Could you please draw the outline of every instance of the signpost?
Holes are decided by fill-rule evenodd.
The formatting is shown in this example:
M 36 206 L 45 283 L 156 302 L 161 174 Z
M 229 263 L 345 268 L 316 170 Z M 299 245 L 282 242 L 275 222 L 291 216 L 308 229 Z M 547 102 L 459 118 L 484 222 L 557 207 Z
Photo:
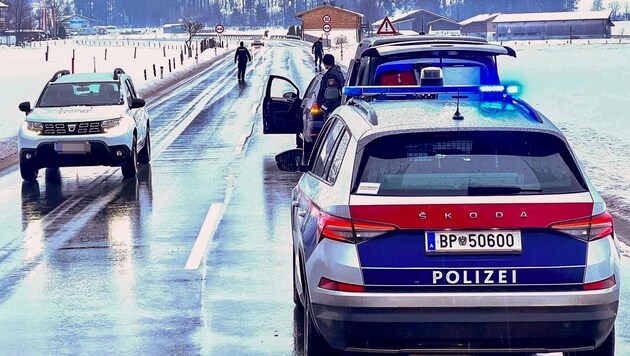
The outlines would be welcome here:
M 323 27 L 323 31 L 327 33 L 329 33 L 330 32 L 332 28 L 330 24 L 324 24 Z
M 225 29 L 223 25 L 219 24 L 215 26 L 215 32 L 219 34 L 222 34 L 223 33 Z
M 331 16 L 327 15 L 324 15 L 322 19 L 323 19 L 323 21 L 325 24 L 330 23 L 332 19 Z
M 377 32 L 377 35 L 393 35 L 397 34 L 397 32 L 394 27 L 392 23 L 389 19 L 388 17 L 385 17 L 379 28 Z

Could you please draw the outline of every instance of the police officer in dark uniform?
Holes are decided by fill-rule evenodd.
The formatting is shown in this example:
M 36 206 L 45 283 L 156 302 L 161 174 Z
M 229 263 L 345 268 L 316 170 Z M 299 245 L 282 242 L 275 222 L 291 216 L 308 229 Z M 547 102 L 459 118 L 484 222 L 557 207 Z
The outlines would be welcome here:
M 322 61 L 326 70 L 327 70 L 323 76 L 316 100 L 319 107 L 324 111 L 326 115 L 330 113 L 341 104 L 341 90 L 345 82 L 343 74 L 340 67 L 336 65 L 334 56 L 330 54 L 323 55 Z M 339 99 L 334 101 L 324 99 L 326 90 L 331 87 L 338 88 L 340 94 Z
M 322 37 L 321 37 L 316 41 L 315 41 L 312 47 L 312 52 L 315 56 L 315 65 L 320 67 L 321 68 L 323 52 L 323 48 Z
M 241 41 L 240 44 L 235 53 L 234 62 L 238 64 L 238 81 L 244 81 L 244 77 L 246 69 L 247 63 L 252 61 L 251 55 L 247 48 L 244 47 L 244 42 Z

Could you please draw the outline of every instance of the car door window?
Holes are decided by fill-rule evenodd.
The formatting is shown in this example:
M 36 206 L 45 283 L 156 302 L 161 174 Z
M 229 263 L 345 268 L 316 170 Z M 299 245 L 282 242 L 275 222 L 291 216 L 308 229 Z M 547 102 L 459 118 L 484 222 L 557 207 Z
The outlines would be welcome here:
M 345 153 L 350 142 L 350 134 L 346 129 L 342 135 L 340 139 L 332 159 L 331 160 L 330 168 L 329 168 L 326 180 L 332 184 L 336 182 Z
M 133 91 L 133 90 L 128 81 L 125 81 L 126 89 L 127 87 L 126 94 L 128 105 L 131 105 L 131 102 L 134 97 L 135 99 L 135 94 Z
M 323 178 L 326 166 L 331 154 L 333 147 L 343 128 L 343 124 L 338 120 L 336 120 L 327 131 L 323 138 L 316 156 L 315 157 L 315 161 L 313 167 L 312 173 L 317 176 Z

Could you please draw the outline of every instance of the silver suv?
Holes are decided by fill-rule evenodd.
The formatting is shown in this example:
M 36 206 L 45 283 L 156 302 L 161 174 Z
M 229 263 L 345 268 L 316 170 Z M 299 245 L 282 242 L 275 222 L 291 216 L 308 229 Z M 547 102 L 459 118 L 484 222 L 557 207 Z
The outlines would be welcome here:
M 21 177 L 27 181 L 36 181 L 39 168 L 50 167 L 89 166 L 103 165 L 108 166 L 120 166 L 124 177 L 129 178 L 136 176 L 138 162 L 144 164 L 149 163 L 151 156 L 149 128 L 150 124 L 149 116 L 143 99 L 139 98 L 130 77 L 121 69 L 117 69 L 110 73 L 91 73 L 71 74 L 66 70 L 58 71 L 46 85 L 33 108 L 29 102 L 20 103 L 19 109 L 26 113 L 26 118 L 18 132 L 18 145 Z
M 600 194 L 594 189 L 562 133 L 543 115 L 523 101 L 510 95 L 514 90 L 500 85 L 456 86 L 440 85 L 441 68 L 426 68 L 418 86 L 344 87 L 349 103 L 338 108 L 323 127 L 308 165 L 300 166 L 301 150 L 286 151 L 275 158 L 281 171 L 305 171 L 292 195 L 291 219 L 293 240 L 294 302 L 304 311 L 304 346 L 306 355 L 331 355 L 342 351 L 429 354 L 562 352 L 566 355 L 614 355 L 614 325 L 618 308 L 620 287 L 618 242 L 613 227 L 613 220 Z

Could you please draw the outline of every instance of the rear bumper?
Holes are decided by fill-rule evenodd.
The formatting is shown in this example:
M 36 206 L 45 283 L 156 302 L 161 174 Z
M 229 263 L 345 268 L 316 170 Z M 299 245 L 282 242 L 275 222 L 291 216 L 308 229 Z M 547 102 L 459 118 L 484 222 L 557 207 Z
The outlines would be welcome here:
M 318 304 L 312 305 L 317 327 L 328 342 L 335 348 L 361 352 L 367 351 L 392 353 L 423 352 L 455 353 L 464 351 L 471 352 L 549 352 L 590 350 L 601 344 L 612 330 L 617 312 L 618 302 L 601 305 L 564 306 L 457 308 L 383 308 L 341 307 Z

